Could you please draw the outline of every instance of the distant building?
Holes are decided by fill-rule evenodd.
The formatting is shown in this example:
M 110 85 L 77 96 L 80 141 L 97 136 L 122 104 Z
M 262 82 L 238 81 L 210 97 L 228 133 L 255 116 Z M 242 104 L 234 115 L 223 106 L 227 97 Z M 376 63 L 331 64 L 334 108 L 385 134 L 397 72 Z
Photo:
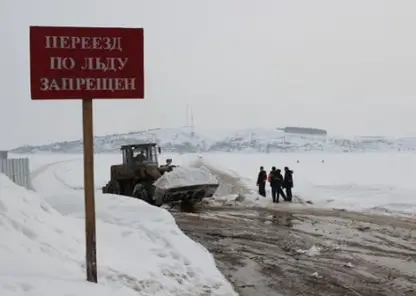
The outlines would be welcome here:
M 327 135 L 327 131 L 322 129 L 313 128 L 301 127 L 286 127 L 284 128 L 276 128 L 285 132 L 286 133 L 302 134 L 307 135 L 318 135 L 325 136 Z

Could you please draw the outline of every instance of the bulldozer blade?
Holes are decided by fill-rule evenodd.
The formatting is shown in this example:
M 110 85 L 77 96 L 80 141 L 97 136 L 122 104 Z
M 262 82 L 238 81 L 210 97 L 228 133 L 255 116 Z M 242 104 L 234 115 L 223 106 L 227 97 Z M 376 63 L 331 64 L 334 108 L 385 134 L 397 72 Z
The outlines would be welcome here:
M 155 186 L 154 196 L 154 200 L 156 204 L 164 204 L 182 201 L 197 201 L 207 197 L 212 197 L 219 186 L 219 184 L 200 184 L 198 185 L 184 186 L 165 189 L 161 188 Z

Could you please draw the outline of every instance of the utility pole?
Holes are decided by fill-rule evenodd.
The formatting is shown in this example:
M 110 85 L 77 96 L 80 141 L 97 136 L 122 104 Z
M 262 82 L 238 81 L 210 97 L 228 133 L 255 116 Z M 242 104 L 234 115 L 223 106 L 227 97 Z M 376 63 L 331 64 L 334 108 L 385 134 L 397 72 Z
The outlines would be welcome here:
M 188 129 L 189 125 L 189 106 L 187 103 L 186 108 L 186 125 L 185 125 Z
M 191 119 L 190 117 L 191 123 L 191 138 L 195 137 L 194 136 L 194 120 L 193 111 L 191 107 L 190 111 L 191 109 Z

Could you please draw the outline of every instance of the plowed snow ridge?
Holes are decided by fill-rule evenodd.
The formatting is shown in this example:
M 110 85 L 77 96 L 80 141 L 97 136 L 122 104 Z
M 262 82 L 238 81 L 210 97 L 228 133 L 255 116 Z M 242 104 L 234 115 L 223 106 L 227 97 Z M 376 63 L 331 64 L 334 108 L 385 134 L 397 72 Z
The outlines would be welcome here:
M 17 186 L 6 177 L 0 174 L 0 234 L 2 238 L 0 245 L 0 295 L 13 296 L 21 295 L 44 296 L 85 295 L 89 294 L 130 296 L 135 295 L 161 295 L 171 296 L 212 295 L 221 296 L 236 295 L 231 286 L 216 268 L 212 255 L 207 250 L 184 235 L 168 212 L 162 209 L 153 207 L 141 201 L 112 195 L 96 194 L 97 228 L 97 250 L 99 269 L 99 285 L 92 285 L 85 282 L 84 223 L 83 193 L 68 190 L 62 194 L 58 191 L 53 195 L 50 190 L 47 197 L 41 196 L 42 192 L 34 193 Z M 54 169 L 52 165 L 37 174 L 37 182 L 48 181 L 41 187 L 60 188 L 50 183 L 58 181 L 52 177 Z M 43 179 L 42 174 L 50 177 Z
M 208 161 L 202 157 L 200 157 L 195 160 L 189 163 L 189 165 L 197 168 L 206 169 L 210 171 L 212 175 L 216 176 L 220 185 L 216 192 L 216 196 L 222 196 L 236 194 L 246 195 L 255 194 L 255 191 L 248 185 L 251 180 L 242 178 L 239 174 L 229 169 L 224 168 L 214 164 L 212 162 Z

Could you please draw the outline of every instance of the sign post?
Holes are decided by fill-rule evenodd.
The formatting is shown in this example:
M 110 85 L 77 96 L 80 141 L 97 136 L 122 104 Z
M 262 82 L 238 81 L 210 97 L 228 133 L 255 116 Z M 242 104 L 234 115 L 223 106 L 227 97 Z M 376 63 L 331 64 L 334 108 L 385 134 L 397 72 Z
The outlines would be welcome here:
M 86 264 L 87 280 L 91 282 L 97 282 L 96 244 L 96 234 L 95 211 L 95 196 L 94 192 L 95 188 L 94 183 L 94 153 L 93 130 L 93 99 L 85 99 L 82 101 L 83 133 L 83 142 L 84 172 L 84 184 L 85 206 L 85 221 L 86 243 Z
M 31 96 L 32 100 L 65 100 L 78 99 L 82 100 L 84 168 L 85 220 L 86 255 L 86 266 L 87 280 L 97 283 L 96 234 L 94 170 L 93 100 L 94 99 L 144 99 L 144 44 L 143 28 L 108 28 L 86 27 L 47 27 L 31 26 L 30 31 L 30 66 Z

